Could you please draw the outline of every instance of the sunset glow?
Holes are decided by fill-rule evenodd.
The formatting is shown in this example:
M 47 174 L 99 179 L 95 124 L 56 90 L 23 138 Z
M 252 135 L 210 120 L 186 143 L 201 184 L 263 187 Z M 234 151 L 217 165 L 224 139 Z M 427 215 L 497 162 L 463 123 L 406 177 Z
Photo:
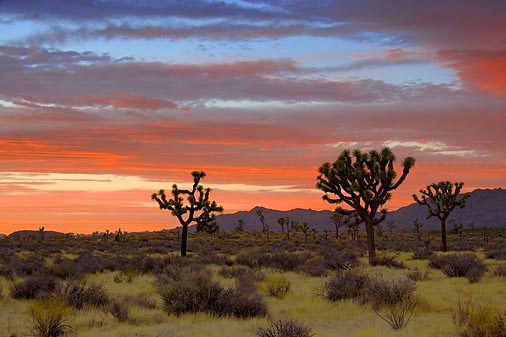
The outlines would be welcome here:
M 465 191 L 506 186 L 506 1 L 323 1 L 121 1 L 28 1 L 5 0 L 0 5 L 0 234 L 43 226 L 48 230 L 85 233 L 121 228 L 125 231 L 155 230 L 175 227 L 178 222 L 149 198 L 160 189 L 170 190 L 171 185 L 189 186 L 193 169 L 207 172 L 203 185 L 213 188 L 212 197 L 230 213 L 260 206 L 283 210 L 295 208 L 332 209 L 315 187 L 318 167 L 324 162 L 334 161 L 343 149 L 393 149 L 399 170 L 404 157 L 415 156 L 416 165 L 386 207 L 392 210 L 412 203 L 411 195 L 432 182 L 443 180 L 463 181 Z

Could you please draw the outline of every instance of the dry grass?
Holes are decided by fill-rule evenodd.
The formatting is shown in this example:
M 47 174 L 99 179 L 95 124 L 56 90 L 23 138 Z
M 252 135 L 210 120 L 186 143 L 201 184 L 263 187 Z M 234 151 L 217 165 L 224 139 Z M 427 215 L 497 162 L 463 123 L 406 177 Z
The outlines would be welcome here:
M 395 332 L 368 307 L 350 300 L 333 303 L 323 298 L 322 291 L 326 278 L 314 277 L 294 272 L 282 272 L 270 269 L 262 269 L 267 280 L 283 278 L 290 284 L 290 289 L 284 297 L 279 298 L 263 295 L 268 307 L 268 316 L 251 319 L 240 319 L 228 317 L 219 318 L 206 314 L 186 314 L 179 316 L 168 315 L 163 309 L 163 303 L 156 290 L 154 275 L 140 275 L 129 282 L 115 283 L 114 278 L 118 271 L 85 275 L 86 284 L 102 284 L 107 290 L 111 298 L 130 298 L 128 303 L 130 310 L 129 319 L 125 322 L 119 322 L 103 308 L 86 307 L 82 310 L 74 311 L 72 323 L 74 329 L 73 336 L 86 337 L 113 336 L 124 337 L 212 337 L 253 336 L 254 328 L 258 326 L 268 326 L 269 322 L 281 319 L 291 319 L 310 327 L 317 337 L 338 337 L 342 336 L 363 337 L 438 337 L 455 336 L 456 330 L 452 322 L 452 313 L 456 307 L 460 296 L 472 293 L 477 305 L 491 303 L 503 312 L 506 311 L 506 290 L 504 277 L 492 276 L 492 272 L 487 272 L 477 283 L 471 284 L 464 278 L 448 278 L 439 270 L 429 268 L 427 260 L 412 260 L 409 252 L 397 254 L 397 259 L 405 264 L 409 269 L 394 269 L 382 266 L 370 267 L 363 259 L 357 270 L 371 276 L 381 274 L 385 280 L 403 278 L 415 270 L 429 277 L 416 283 L 416 294 L 423 303 L 413 316 L 406 328 Z M 0 336 L 30 336 L 29 319 L 29 307 L 37 302 L 30 300 L 14 300 L 8 295 L 12 282 L 0 276 L 0 286 L 4 297 L 0 301 Z M 225 287 L 234 287 L 236 279 L 220 276 L 219 271 L 223 266 L 210 266 L 213 276 Z M 144 307 L 130 299 L 137 295 L 147 296 L 155 301 L 155 307 Z M 262 293 L 262 281 L 257 281 L 258 292 Z M 498 263 L 494 260 L 484 260 L 488 264 Z M 71 252 L 65 255 L 72 257 Z

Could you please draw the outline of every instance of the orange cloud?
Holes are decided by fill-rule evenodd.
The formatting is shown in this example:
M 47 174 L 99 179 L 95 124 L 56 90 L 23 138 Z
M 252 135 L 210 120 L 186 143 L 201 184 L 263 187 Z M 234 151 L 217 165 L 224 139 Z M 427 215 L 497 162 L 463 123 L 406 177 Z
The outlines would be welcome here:
M 506 97 L 506 50 L 496 51 L 483 51 L 441 51 L 438 56 L 447 62 L 446 66 L 455 70 L 461 79 L 466 83 L 478 88 L 495 94 L 502 97 Z

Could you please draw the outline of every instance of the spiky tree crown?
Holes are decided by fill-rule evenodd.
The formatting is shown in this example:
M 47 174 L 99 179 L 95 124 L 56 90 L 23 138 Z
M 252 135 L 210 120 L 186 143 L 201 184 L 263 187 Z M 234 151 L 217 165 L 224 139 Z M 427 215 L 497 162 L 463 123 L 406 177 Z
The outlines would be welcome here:
M 330 203 L 345 203 L 357 212 L 362 219 L 372 216 L 376 225 L 385 218 L 385 211 L 378 209 L 391 198 L 391 191 L 397 188 L 405 179 L 416 159 L 410 157 L 404 158 L 402 176 L 395 182 L 397 175 L 393 165 L 395 157 L 390 148 L 386 147 L 380 152 L 373 150 L 367 153 L 355 149 L 352 156 L 349 150 L 344 150 L 334 163 L 324 163 L 319 169 L 318 181 L 316 186 L 326 194 L 322 197 Z M 378 211 L 383 214 L 378 218 L 374 218 Z
M 460 194 L 462 188 L 464 184 L 463 182 L 456 182 L 453 184 L 448 181 L 439 181 L 441 182 L 429 184 L 426 188 L 420 190 L 421 195 L 420 197 L 413 193 L 413 198 L 418 204 L 425 205 L 428 209 L 428 213 L 427 218 L 435 216 L 441 220 L 445 220 L 456 207 L 463 208 L 469 195 L 470 194 Z
M 209 200 L 210 188 L 205 188 L 199 184 L 201 179 L 203 179 L 206 175 L 204 171 L 194 171 L 191 173 L 194 182 L 191 190 L 181 189 L 174 183 L 171 190 L 172 198 L 168 199 L 166 194 L 163 189 L 157 193 L 153 193 L 151 197 L 154 200 L 159 204 L 160 209 L 166 209 L 171 211 L 172 215 L 176 216 L 182 225 L 186 226 L 193 222 L 201 223 L 205 221 L 210 221 L 214 220 L 215 216 L 212 212 L 223 212 L 223 206 L 218 206 L 216 202 Z M 187 219 L 183 219 L 183 215 L 187 215 Z M 185 204 L 185 196 L 186 198 L 187 204 Z

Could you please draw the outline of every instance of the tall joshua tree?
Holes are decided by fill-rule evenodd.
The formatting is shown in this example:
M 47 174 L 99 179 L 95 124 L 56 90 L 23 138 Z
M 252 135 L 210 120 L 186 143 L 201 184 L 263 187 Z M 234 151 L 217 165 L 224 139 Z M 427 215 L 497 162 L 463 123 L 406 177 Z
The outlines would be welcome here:
M 440 220 L 441 225 L 442 251 L 447 252 L 446 221 L 452 211 L 457 207 L 464 208 L 466 200 L 469 196 L 469 194 L 463 194 L 459 196 L 464 183 L 462 182 L 456 182 L 453 184 L 448 181 L 441 181 L 438 183 L 433 183 L 425 188 L 420 190 L 421 196 L 419 197 L 415 194 L 413 194 L 413 198 L 418 204 L 425 205 L 428 209 L 427 219 L 435 215 Z
M 374 234 L 374 227 L 386 218 L 386 210 L 381 208 L 391 197 L 391 191 L 399 187 L 405 179 L 415 162 L 413 157 L 404 158 L 402 174 L 397 181 L 394 181 L 397 175 L 394 166 L 395 157 L 390 148 L 386 147 L 380 152 L 372 150 L 368 153 L 364 153 L 359 150 L 353 151 L 353 157 L 349 150 L 344 150 L 334 163 L 324 163 L 320 168 L 316 186 L 326 194 L 322 198 L 330 203 L 344 203 L 351 207 L 365 223 L 366 228 L 369 263 L 373 262 L 376 257 Z
M 215 216 L 212 212 L 223 212 L 223 206 L 218 206 L 216 202 L 209 200 L 210 188 L 205 188 L 198 183 L 207 175 L 202 171 L 194 171 L 190 173 L 193 177 L 193 185 L 191 190 L 179 189 L 177 184 L 173 184 L 171 192 L 173 198 L 168 200 L 164 190 L 152 194 L 151 198 L 159 204 L 160 209 L 166 209 L 170 211 L 173 216 L 177 217 L 182 227 L 181 244 L 181 256 L 186 256 L 187 250 L 187 244 L 188 228 L 193 222 L 201 224 L 205 221 L 210 221 L 214 220 Z

